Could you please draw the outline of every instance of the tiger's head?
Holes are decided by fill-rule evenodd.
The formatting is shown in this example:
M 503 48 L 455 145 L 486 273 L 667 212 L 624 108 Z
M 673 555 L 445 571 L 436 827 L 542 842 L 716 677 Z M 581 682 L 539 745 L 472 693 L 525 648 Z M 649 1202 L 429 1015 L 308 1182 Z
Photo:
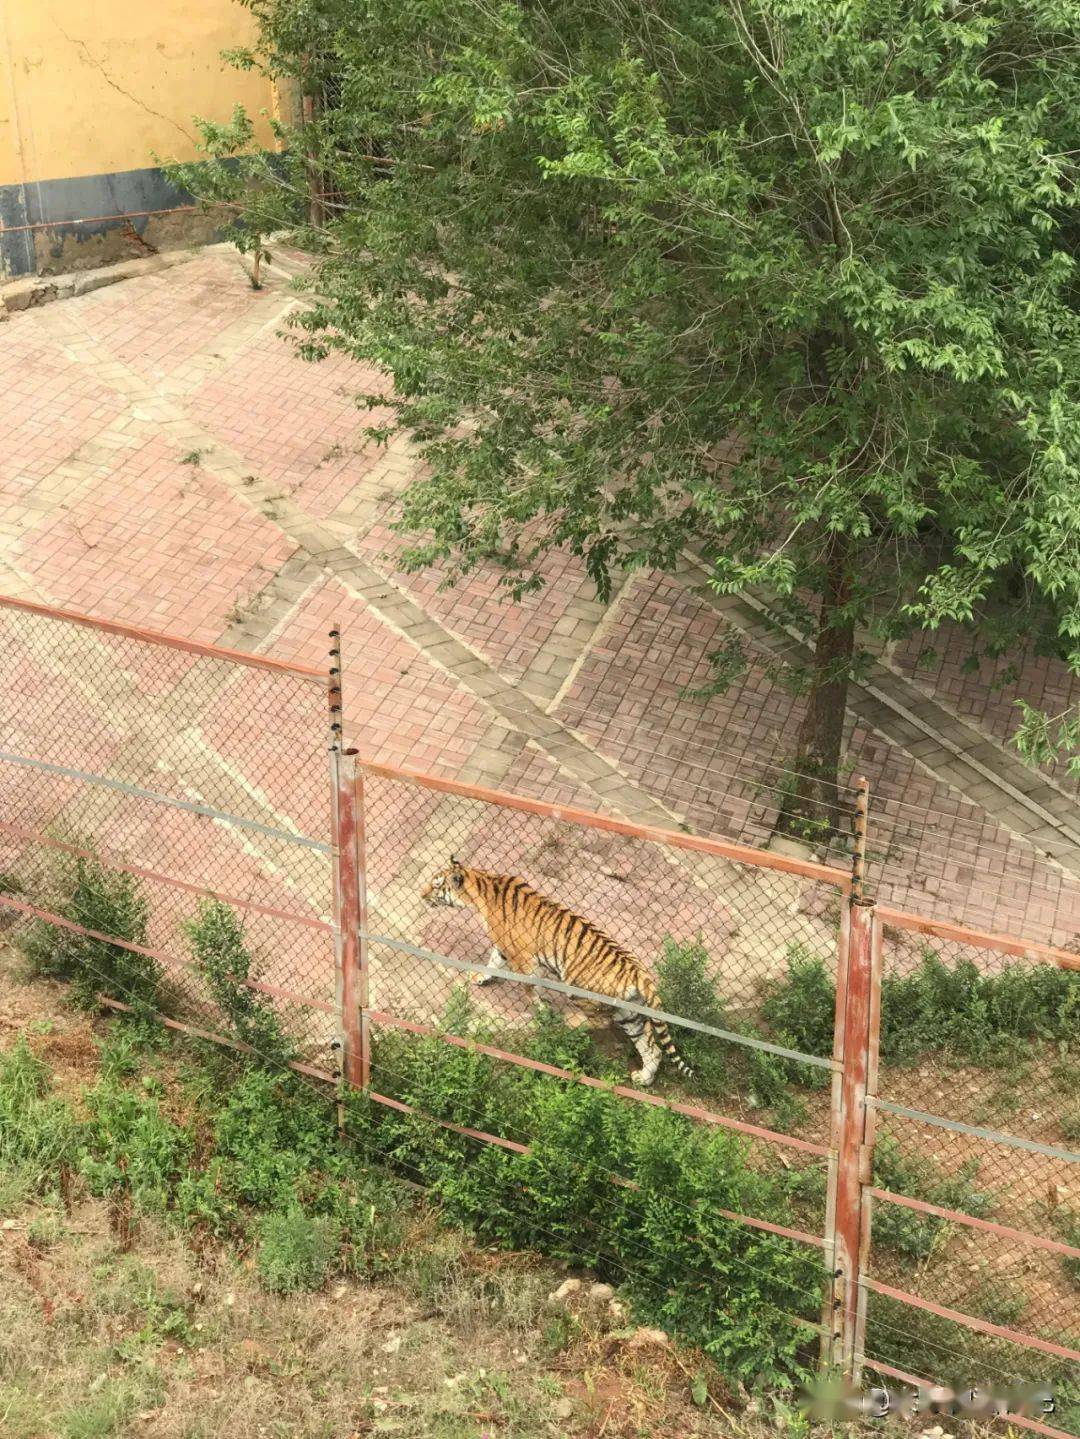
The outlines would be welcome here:
M 451 857 L 449 865 L 436 873 L 421 891 L 421 898 L 429 904 L 456 907 L 468 906 L 467 889 L 469 871 L 456 858 Z

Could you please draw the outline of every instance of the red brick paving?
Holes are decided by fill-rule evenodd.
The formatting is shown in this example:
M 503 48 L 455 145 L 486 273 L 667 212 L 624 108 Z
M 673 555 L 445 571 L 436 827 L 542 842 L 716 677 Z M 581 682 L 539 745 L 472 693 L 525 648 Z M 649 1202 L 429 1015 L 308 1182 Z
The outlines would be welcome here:
M 61 345 L 30 324 L 8 324 L 0 341 L 0 514 L 16 514 L 36 485 L 119 416 L 126 407 L 122 398 L 95 378 L 91 370 L 68 359 Z
M 328 663 L 329 629 L 340 623 L 344 638 L 346 740 L 370 758 L 450 776 L 459 774 L 487 725 L 481 705 L 373 614 L 364 602 L 337 582 L 329 579 L 304 599 L 275 643 L 275 656 L 316 665 Z
M 215 339 L 231 324 L 252 314 L 266 298 L 244 282 L 235 260 L 211 253 L 203 255 L 191 263 L 124 283 L 117 290 L 109 286 L 65 303 L 65 318 L 75 319 L 83 332 L 106 346 L 112 355 L 149 381 L 184 373 L 184 367 L 196 354 L 213 353 Z
M 309 366 L 268 328 L 245 332 L 245 321 L 274 313 L 272 297 L 251 292 L 232 261 L 209 254 L 186 266 L 18 318 L 0 340 L 0 537 L 27 526 L 5 551 L 42 598 L 202 640 L 215 640 L 296 548 L 272 519 L 252 512 L 205 468 L 187 465 L 144 413 L 121 421 L 128 403 L 64 350 L 88 336 L 145 380 L 166 382 L 188 415 L 316 518 L 348 511 L 353 490 L 384 457 L 359 434 L 371 418 L 351 400 L 373 377 L 340 357 Z M 684 692 L 708 678 L 707 656 L 723 635 L 718 616 L 667 579 L 637 578 L 606 633 L 585 660 L 559 710 L 560 717 L 694 826 L 758 843 L 768 837 L 776 799 L 774 762 L 789 754 L 800 707 L 757 666 L 725 695 L 702 704 Z M 1068 941 L 1080 928 L 1077 889 L 898 750 L 856 725 L 848 759 L 872 779 L 873 844 L 885 854 L 880 892 L 898 904 Z M 373 757 L 452 775 L 461 771 L 490 727 L 491 712 L 335 580 L 309 589 L 273 637 L 273 652 L 322 665 L 332 621 L 345 629 L 348 738 Z M 194 706 L 200 743 L 177 773 L 156 775 L 159 786 L 220 791 L 253 815 L 267 806 L 306 833 L 325 833 L 325 734 L 319 701 L 246 672 L 222 690 L 208 673 L 206 703 Z M 403 541 L 386 530 L 369 495 L 368 519 L 358 518 L 354 546 L 446 628 L 456 633 L 513 682 L 542 657 L 582 579 L 578 562 L 556 555 L 544 565 L 551 584 L 516 607 L 505 604 L 497 570 L 487 570 L 444 592 L 436 574 L 403 576 L 395 565 Z M 7 692 L 22 701 L 23 722 L 5 725 L 4 741 L 30 752 L 66 753 L 93 768 L 115 762 L 125 735 L 56 665 L 32 652 L 8 670 Z M 930 683 L 955 709 L 1003 739 L 1015 719 L 1010 693 L 963 676 L 961 642 L 951 636 Z M 247 884 L 264 871 L 257 851 L 205 823 L 177 848 L 176 862 L 207 879 L 216 866 Z M 117 660 L 146 698 L 165 703 L 181 681 L 198 697 L 189 661 L 127 650 Z M 500 785 L 597 807 L 595 796 L 571 783 L 542 753 L 524 750 Z M 171 832 L 120 808 L 106 830 L 111 844 L 168 859 Z M 1025 668 L 1024 691 L 1037 703 L 1060 708 L 1076 691 L 1060 668 L 1042 660 Z M 56 483 L 57 466 L 105 431 L 116 447 L 108 472 Z M 389 881 L 434 810 L 388 833 L 383 865 Z M 311 906 L 322 879 L 300 866 L 296 885 L 265 870 L 271 890 Z M 5 796 L 29 804 L 26 771 L 0 776 Z M 668 918 L 691 927 L 699 902 L 695 895 Z M 108 643 L 94 649 L 95 684 L 107 667 Z M 125 760 L 128 778 L 153 760 L 141 751 Z M 64 743 L 57 752 L 52 733 L 62 715 Z M 905 649 L 893 661 L 910 670 L 912 653 Z
M 792 750 L 802 705 L 756 665 L 723 695 L 701 702 L 684 693 L 708 679 L 707 655 L 724 635 L 718 615 L 666 577 L 642 576 L 619 609 L 618 621 L 591 653 L 557 712 L 560 718 L 583 733 L 642 786 L 687 817 L 696 828 L 760 845 L 768 840 L 776 810 L 778 774 L 769 763 L 782 764 Z M 923 771 L 909 755 L 857 724 L 851 731 L 846 760 L 851 773 L 865 773 L 871 784 L 871 849 L 878 858 L 871 871 L 881 898 L 897 907 L 1062 944 L 1071 943 L 1080 930 L 1080 883 L 1065 876 L 974 806 Z
M 23 535 L 11 550 L 17 564 L 47 593 L 61 598 L 66 606 L 206 642 L 218 639 L 234 611 L 265 585 L 297 547 L 270 522 L 259 517 L 233 498 L 223 485 L 195 464 L 183 464 L 175 446 L 155 435 L 134 449 L 119 450 L 112 473 L 98 477 L 66 507 L 49 515 Z
M 247 457 L 262 477 L 275 481 L 311 514 L 323 519 L 334 511 L 381 456 L 381 449 L 361 432 L 379 421 L 379 413 L 358 408 L 353 397 L 360 388 L 379 383 L 377 374 L 334 354 L 318 365 L 303 360 L 277 327 L 263 334 L 198 389 L 186 402 L 187 411 L 214 435 Z
M 1071 674 L 1064 662 L 1030 653 L 993 660 L 981 659 L 975 667 L 971 667 L 971 639 L 957 626 L 944 626 L 936 635 L 916 635 L 897 648 L 892 658 L 893 665 L 933 695 L 961 718 L 973 721 L 999 742 L 1009 744 L 1021 719 L 1018 697 L 1051 715 L 1061 714 L 1080 700 L 1080 677 Z M 1069 778 L 1061 764 L 1054 764 L 1045 769 L 1071 793 L 1080 788 L 1080 778 Z
M 412 596 L 433 618 L 444 625 L 515 683 L 544 650 L 584 579 L 584 564 L 568 553 L 548 555 L 541 567 L 545 587 L 514 604 L 503 581 L 506 573 L 493 564 L 483 565 L 452 588 L 443 588 L 444 572 L 437 570 L 407 573 L 395 563 L 410 542 L 377 522 L 358 540 L 357 549 Z

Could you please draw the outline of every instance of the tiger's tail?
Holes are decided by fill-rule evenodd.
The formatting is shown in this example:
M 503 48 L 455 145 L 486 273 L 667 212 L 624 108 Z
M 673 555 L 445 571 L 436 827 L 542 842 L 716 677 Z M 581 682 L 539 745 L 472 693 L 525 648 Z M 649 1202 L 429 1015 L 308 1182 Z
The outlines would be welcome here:
M 667 1022 L 659 1019 L 651 1019 L 649 1022 L 656 1040 L 665 1057 L 683 1078 L 690 1079 L 694 1078 L 694 1071 L 682 1058 L 673 1040 Z M 638 985 L 647 1004 L 653 1008 L 660 1008 L 660 996 L 650 977 L 643 975 Z
M 672 1039 L 667 1023 L 663 1021 L 651 1020 L 654 1035 L 662 1051 L 667 1059 L 684 1078 L 691 1080 L 694 1076 L 694 1071 L 682 1058 Z

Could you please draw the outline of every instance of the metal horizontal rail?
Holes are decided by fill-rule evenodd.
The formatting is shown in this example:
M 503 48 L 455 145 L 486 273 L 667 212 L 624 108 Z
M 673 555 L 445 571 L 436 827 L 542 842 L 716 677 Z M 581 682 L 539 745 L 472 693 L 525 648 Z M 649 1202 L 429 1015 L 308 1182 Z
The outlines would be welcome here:
M 90 217 L 47 220 L 18 225 L 7 225 L 0 223 L 0 236 L 8 234 L 77 225 L 104 223 L 161 215 L 194 211 L 202 208 L 194 204 L 148 210 L 134 210 L 116 214 Z
M 272 672 L 287 673 L 306 680 L 317 680 L 324 688 L 327 683 L 326 673 L 316 667 L 259 656 L 233 649 L 197 642 L 170 634 L 102 619 L 79 611 L 51 606 L 0 594 L 0 607 L 74 624 L 148 644 L 164 646 L 181 652 Z
M 336 1015 L 337 1008 L 329 1002 L 315 999 L 302 995 L 294 991 L 257 980 L 248 979 L 242 982 L 245 987 L 277 999 L 330 1015 Z
M 911 1374 L 887 1363 L 861 1353 L 857 1358 L 858 1363 L 886 1376 L 900 1380 L 916 1389 L 929 1389 L 934 1387 L 931 1381 Z M 1019 1426 L 1052 1439 L 1076 1439 L 1075 1435 L 1030 1418 L 1011 1413 L 1005 1413 L 993 1416 L 995 1421 L 1004 1422 L 1009 1425 Z
M 368 1098 L 375 1102 L 404 1113 L 422 1118 L 450 1131 L 524 1155 L 529 1153 L 528 1146 L 482 1131 L 457 1125 L 449 1121 L 439 1119 L 403 1102 L 369 1089 L 366 1093 Z
M 1080 1249 L 1062 1242 L 1043 1238 L 1028 1232 L 976 1217 L 931 1203 L 876 1187 L 869 1187 L 867 1191 L 874 1199 L 936 1216 L 949 1221 L 991 1233 L 997 1236 L 1018 1241 L 1027 1245 L 1070 1257 L 1080 1258 Z
M 867 1096 L 866 1104 L 884 1112 L 997 1143 L 1073 1163 L 1080 1163 L 1080 1154 L 1059 1147 L 988 1129 L 893 1103 L 874 1096 Z
M 223 823 L 326 854 L 332 853 L 332 847 L 329 843 L 246 819 L 211 807 L 179 799 L 126 782 L 112 779 L 87 771 L 0 750 L 0 761 L 27 768 L 36 769 L 65 778 L 70 778 L 184 811 L 201 815 Z
M 1063 968 L 1080 970 L 1080 956 L 1056 947 L 1026 940 L 1020 937 L 976 930 L 952 922 L 940 921 L 879 905 L 875 909 L 876 917 L 881 924 L 979 948 L 995 950 L 1016 957 L 1051 963 Z
M 222 1045 L 231 1049 L 265 1059 L 266 1056 L 249 1044 L 185 1022 L 175 1020 L 155 1011 L 152 1018 L 167 1027 L 196 1038 Z M 427 1115 L 401 1102 L 369 1090 L 365 1094 L 374 1101 L 403 1112 L 419 1115 L 442 1127 L 523 1153 L 527 1152 L 526 1147 L 481 1131 L 463 1128 Z M 285 1067 L 329 1084 L 336 1084 L 341 1076 L 300 1061 L 287 1061 Z M 135 1007 L 101 993 L 99 1000 L 104 1006 L 126 1013 L 138 1013 Z M 331 1012 L 331 1006 L 327 1005 L 326 1010 Z
M 744 1224 L 750 1227 L 782 1237 L 823 1249 L 826 1247 L 826 1241 L 823 1237 L 717 1207 L 712 1211 L 732 1221 Z
M 524 1155 L 531 1154 L 530 1146 L 483 1131 L 457 1125 L 448 1121 L 439 1119 L 401 1101 L 390 1098 L 370 1089 L 367 1094 L 370 1099 L 399 1111 L 420 1117 L 453 1132 Z M 824 1248 L 825 1241 L 821 1237 L 723 1209 L 710 1211 L 732 1221 L 786 1238 Z M 610 1183 L 639 1192 L 641 1187 L 634 1182 L 613 1176 Z M 812 1325 L 812 1321 L 798 1321 Z
M 238 909 L 319 930 L 329 934 L 333 934 L 333 926 L 329 921 L 245 899 L 189 882 L 142 867 L 121 862 L 101 852 L 72 845 L 45 834 L 0 820 L 0 832 L 33 843 L 38 843 L 70 855 L 99 861 L 111 869 L 195 895 L 212 898 Z
M 175 957 L 161 951 L 84 926 L 26 901 L 20 900 L 8 893 L 0 892 L 0 906 L 11 909 L 61 928 L 164 963 L 190 966 L 192 961 Z
M 1080 1351 L 1037 1336 L 1023 1333 L 952 1309 L 883 1283 L 871 1277 L 863 1276 L 857 1281 L 862 1287 L 885 1297 L 931 1313 L 960 1325 L 1010 1342 L 1022 1347 L 1034 1349 L 1057 1357 L 1080 1362 Z
M 365 773 L 441 793 L 446 793 L 573 824 L 764 868 L 795 874 L 833 885 L 845 893 L 850 887 L 850 875 L 843 870 L 734 843 L 616 819 L 576 808 L 530 799 L 496 790 L 436 777 L 408 769 L 357 759 L 357 767 Z
M 566 1081 L 609 1092 L 632 1101 L 666 1109 L 706 1124 L 728 1128 L 753 1138 L 791 1148 L 823 1158 L 829 1158 L 831 1152 L 827 1147 L 722 1115 L 703 1108 L 567 1070 L 495 1047 L 474 1039 L 451 1035 L 430 1025 L 406 1020 L 382 1011 L 370 1011 L 367 1017 L 374 1023 L 423 1036 L 436 1038 L 449 1045 L 476 1052 Z M 814 1237 L 811 1242 L 824 1243 Z
M 839 1071 L 842 1066 L 838 1060 L 809 1055 L 761 1040 L 679 1016 L 665 1010 L 618 999 L 540 976 L 519 974 L 507 968 L 494 968 L 451 958 L 390 937 L 361 930 L 361 938 L 368 944 L 378 944 L 432 963 L 449 967 L 464 973 L 487 975 L 497 979 L 588 1001 L 605 1007 L 638 1014 L 653 1020 L 657 1019 L 713 1037 L 780 1056 L 798 1062 L 833 1071 Z
M 152 1018 L 165 1026 L 189 1036 L 215 1043 L 242 1052 L 262 1057 L 258 1051 L 248 1044 L 184 1022 L 178 1021 L 155 1012 Z M 286 1061 L 286 1067 L 297 1072 L 331 1084 L 336 1082 L 334 1074 L 299 1061 Z M 98 1000 L 107 1007 L 124 1013 L 139 1013 L 136 1007 L 101 994 Z
M 166 966 L 179 966 L 191 969 L 198 968 L 192 960 L 92 929 L 6 893 L 0 892 L 0 907 L 9 908 L 55 926 L 154 960 Z M 259 981 L 244 981 L 245 986 L 279 998 L 327 1013 L 335 1013 L 334 1007 L 329 1003 L 308 998 L 292 991 L 265 984 Z

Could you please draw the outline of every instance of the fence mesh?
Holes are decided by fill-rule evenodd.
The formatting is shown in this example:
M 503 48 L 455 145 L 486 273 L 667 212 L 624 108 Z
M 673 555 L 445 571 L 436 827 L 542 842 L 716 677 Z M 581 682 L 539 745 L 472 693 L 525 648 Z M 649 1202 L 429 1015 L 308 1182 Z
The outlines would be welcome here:
M 971 1227 L 942 1215 L 876 1198 L 873 1208 L 869 1278 L 1021 1337 L 1016 1344 L 878 1294 L 871 1299 L 867 1353 L 893 1365 L 916 1360 L 921 1335 L 923 1372 L 955 1374 L 942 1353 L 932 1369 L 935 1347 L 955 1350 L 967 1366 L 996 1365 L 1018 1378 L 1041 1379 L 1052 1373 L 1063 1384 L 1071 1428 L 1080 1430 L 1080 1388 L 1075 1387 L 1076 1364 L 1053 1351 L 1034 1358 L 1021 1347 L 1024 1336 L 1073 1352 L 1080 1350 L 1080 1152 L 1080 972 L 1046 958 L 1026 957 L 886 927 L 884 933 L 879 1075 L 874 1180 L 879 1189 L 986 1222 L 995 1228 Z
M 122 939 L 135 940 L 160 967 L 173 1017 L 208 1028 L 220 1027 L 222 1017 L 193 961 L 188 927 L 209 895 L 218 895 L 234 914 L 255 982 L 285 1007 L 281 1020 L 304 1050 L 324 1050 L 333 1032 L 334 967 L 326 741 L 326 686 L 315 676 L 205 653 L 38 613 L 0 606 L 0 639 L 8 670 L 0 698 L 0 872 L 7 898 L 3 922 L 24 931 L 36 922 L 33 910 L 58 913 L 73 923 L 103 931 L 114 911 L 94 890 L 124 884 L 137 893 L 145 914 Z M 93 862 L 98 879 L 87 881 L 85 864 Z
M 485 1063 L 608 1090 L 739 1135 L 750 1168 L 779 1179 L 754 1214 L 718 1214 L 753 1231 L 752 1244 L 797 1247 L 785 1311 L 811 1322 L 818 1317 L 830 1163 L 837 1141 L 832 1059 L 843 876 L 635 832 L 538 804 L 519 804 L 362 764 L 364 928 L 372 1025 L 371 1088 L 402 1109 L 424 1085 L 417 1044 L 479 1053 Z M 113 964 L 102 985 L 120 1002 L 140 998 L 115 979 L 117 953 L 156 966 L 159 1006 L 180 1022 L 242 1039 L 270 1017 L 295 1057 L 332 1073 L 340 1022 L 334 950 L 335 899 L 325 684 L 316 676 L 0 605 L 0 639 L 9 668 L 0 699 L 0 924 L 28 935 L 79 935 L 85 963 Z M 919 1374 L 1010 1382 L 1052 1379 L 1062 1399 L 1055 1423 L 1080 1433 L 1080 1395 L 1068 1355 L 1080 1348 L 1080 1108 L 1080 970 L 1041 958 L 918 935 L 906 926 L 885 929 L 870 1254 L 861 1280 L 868 1293 L 867 1359 Z M 494 1084 L 442 1114 L 465 1155 L 492 1141 L 513 1153 L 529 1147 L 529 1134 L 510 1132 Z M 255 1008 L 227 1001 L 191 930 L 215 896 L 235 942 L 230 982 Z M 494 879 L 503 929 L 475 904 L 438 903 L 451 861 Z M 632 1073 L 649 1064 L 650 1012 L 659 1008 L 691 1077 L 664 1060 L 647 1090 L 629 1088 Z M 581 971 L 557 976 L 543 946 L 557 941 L 574 925 Z M 904 1292 L 934 1307 L 922 1310 L 883 1290 Z M 525 899 L 519 881 L 557 907 Z M 615 1170 L 591 1178 L 622 1184 Z
M 363 774 L 369 988 L 375 1027 L 371 1073 L 376 1091 L 401 1098 L 402 1042 L 426 1031 L 468 1037 L 496 1060 L 571 1069 L 579 1079 L 617 1085 L 625 1099 L 659 1100 L 694 1118 L 728 1126 L 743 1136 L 750 1166 L 784 1178 L 785 1214 L 757 1214 L 820 1236 L 825 1225 L 835 973 L 840 890 L 823 882 L 616 832 L 462 793 L 450 793 L 371 769 Z M 648 1057 L 634 1042 L 655 1003 L 669 1016 L 668 1031 L 692 1078 L 664 1061 L 647 1092 L 628 1088 Z M 588 923 L 575 928 L 581 970 L 562 977 L 594 999 L 560 992 L 556 968 L 529 961 L 572 925 L 571 914 Z M 640 962 L 657 991 L 635 989 L 639 1004 L 629 1010 L 601 1001 L 607 989 L 627 982 L 605 940 Z M 501 1130 L 497 1103 L 455 1113 L 456 1122 L 515 1143 L 523 1137 Z M 792 1035 L 785 1026 L 806 993 L 817 1001 L 811 1024 Z M 491 906 L 455 903 L 452 859 L 467 871 L 468 894 Z M 520 881 L 556 907 L 527 898 Z M 808 1255 L 816 1284 L 821 1257 Z M 807 1060 L 795 1040 L 811 1044 Z

